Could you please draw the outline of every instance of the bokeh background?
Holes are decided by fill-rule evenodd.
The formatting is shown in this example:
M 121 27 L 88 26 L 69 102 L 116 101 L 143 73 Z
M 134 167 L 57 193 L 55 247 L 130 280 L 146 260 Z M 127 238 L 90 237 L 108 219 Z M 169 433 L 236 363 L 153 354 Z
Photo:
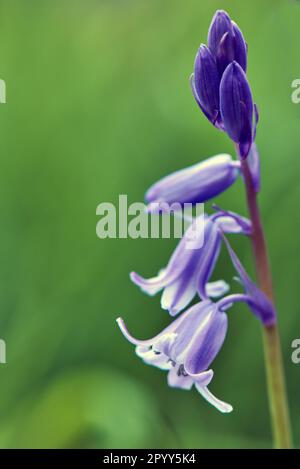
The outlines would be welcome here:
M 230 329 L 224 347 L 214 363 L 215 375 L 211 388 L 216 395 L 233 404 L 235 411 L 229 415 L 221 415 L 196 393 L 169 389 L 163 372 L 145 365 L 134 354 L 133 347 L 124 340 L 116 326 L 115 317 L 122 315 L 133 333 L 142 338 L 151 337 L 170 321 L 167 314 L 159 309 L 159 297 L 148 298 L 129 282 L 128 271 L 135 270 L 146 276 L 154 275 L 167 261 L 177 240 L 101 240 L 96 237 L 96 206 L 103 201 L 117 203 L 119 194 L 128 194 L 129 202 L 142 201 L 147 187 L 162 176 L 219 152 L 233 152 L 230 141 L 210 125 L 193 102 L 188 82 L 198 45 L 206 40 L 207 29 L 215 9 L 224 8 L 241 27 L 249 45 L 249 77 L 261 117 L 257 138 L 261 154 L 263 184 L 260 200 L 271 256 L 296 445 L 300 446 L 300 367 L 291 363 L 291 341 L 300 336 L 299 280 L 300 219 L 298 209 L 300 198 L 300 106 L 291 102 L 291 81 L 300 77 L 299 34 L 300 2 L 284 0 L 219 1 L 209 0 L 55 0 L 43 1 L 1 0 L 0 5 L 0 77 L 7 83 L 7 103 L 0 106 L 1 159 L 0 182 L 0 260 L 0 337 L 7 343 L 7 364 L 0 367 L 0 447 L 39 448 L 140 448 L 250 448 L 271 447 L 260 325 L 243 306 L 235 306 L 230 312 Z M 216 201 L 223 207 L 246 214 L 243 187 L 240 181 Z M 231 239 L 244 263 L 252 270 L 251 252 L 246 239 Z M 234 274 L 227 256 L 223 253 L 214 277 L 231 279 Z

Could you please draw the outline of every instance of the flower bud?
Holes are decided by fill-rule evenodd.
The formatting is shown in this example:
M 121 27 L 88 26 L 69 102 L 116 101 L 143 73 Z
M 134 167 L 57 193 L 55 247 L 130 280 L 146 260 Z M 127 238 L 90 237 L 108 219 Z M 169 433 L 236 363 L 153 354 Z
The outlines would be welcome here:
M 247 46 L 242 33 L 236 24 L 231 20 L 229 16 L 225 11 L 219 10 L 215 14 L 210 27 L 208 35 L 208 46 L 213 55 L 216 59 L 217 66 L 220 79 L 221 79 L 223 73 L 226 68 L 231 62 L 236 61 L 243 69 L 246 73 L 247 63 Z
M 220 121 L 219 102 L 219 86 L 220 82 L 216 62 L 211 52 L 206 46 L 202 44 L 199 49 L 195 59 L 194 74 L 191 81 L 193 91 L 196 101 L 206 116 L 213 124 L 218 126 L 218 122 Z
M 232 62 L 226 69 L 223 75 L 220 86 L 220 109 L 223 123 L 226 131 L 229 136 L 238 146 L 239 153 L 241 158 L 245 159 L 249 154 L 255 134 L 256 124 L 253 124 L 254 106 L 251 91 L 245 74 L 242 68 L 237 62 Z
M 230 155 L 226 154 L 220 154 L 189 167 L 175 172 L 165 177 L 150 187 L 147 192 L 145 198 L 148 203 L 163 202 L 170 204 L 177 202 L 182 204 L 185 203 L 203 203 L 220 194 L 230 187 L 236 180 L 240 173 L 240 162 L 232 159 Z M 151 204 L 148 209 L 151 211 Z

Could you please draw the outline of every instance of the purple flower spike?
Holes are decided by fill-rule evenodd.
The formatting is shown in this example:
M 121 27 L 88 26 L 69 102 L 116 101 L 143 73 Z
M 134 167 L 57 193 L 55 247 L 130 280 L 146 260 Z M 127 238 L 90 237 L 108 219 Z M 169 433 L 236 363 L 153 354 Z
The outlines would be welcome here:
M 209 368 L 223 344 L 227 331 L 228 322 L 226 313 L 219 310 L 215 304 L 207 301 L 195 305 L 185 312 L 153 339 L 142 341 L 136 339 L 129 334 L 122 319 L 116 320 L 125 338 L 136 346 L 136 354 L 146 363 L 168 371 L 168 386 L 189 390 L 195 385 L 196 388 L 203 397 L 220 411 L 225 413 L 232 411 L 232 406 L 216 398 L 207 388 L 213 377 L 213 371 Z
M 205 115 L 217 128 L 220 124 L 219 99 L 219 87 L 220 81 L 218 73 L 216 61 L 209 49 L 204 45 L 202 43 L 196 56 L 194 68 L 194 76 L 191 77 L 191 84 L 193 93 L 198 104 Z
M 240 157 L 244 159 L 248 156 L 253 142 L 256 126 L 253 125 L 253 120 L 254 108 L 251 91 L 245 74 L 243 70 L 237 62 L 232 62 L 226 69 L 223 75 L 220 86 L 220 106 L 223 123 L 228 136 L 238 145 Z
M 231 62 L 236 61 L 243 69 L 246 73 L 247 63 L 247 46 L 242 33 L 236 24 L 231 20 L 229 15 L 225 11 L 219 10 L 214 16 L 209 29 L 208 38 L 208 46 L 216 60 L 220 79 L 224 71 Z
M 237 272 L 244 287 L 246 295 L 244 301 L 246 301 L 254 314 L 261 320 L 263 324 L 268 326 L 272 325 L 276 323 L 276 313 L 273 305 L 267 297 L 257 286 L 250 278 L 241 263 L 237 256 L 231 247 L 227 239 L 224 236 L 224 240 L 233 264 Z M 237 296 L 237 301 L 241 301 L 238 298 L 241 295 L 236 295 Z M 232 295 L 233 299 L 236 296 Z
M 202 203 L 222 193 L 234 183 L 240 173 L 240 162 L 232 159 L 230 155 L 224 154 L 220 154 L 187 168 L 175 172 L 165 177 L 150 187 L 146 194 L 145 198 L 148 203 L 157 202 L 165 202 L 169 204 L 178 203 Z M 149 212 L 153 211 L 149 205 Z

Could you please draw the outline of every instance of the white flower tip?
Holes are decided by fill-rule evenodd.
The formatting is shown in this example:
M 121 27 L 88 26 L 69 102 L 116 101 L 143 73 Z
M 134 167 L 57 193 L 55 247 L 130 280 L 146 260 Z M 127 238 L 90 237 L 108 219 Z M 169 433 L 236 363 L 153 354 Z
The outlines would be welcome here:
M 119 316 L 116 320 L 116 322 L 123 333 L 124 326 L 124 322 L 122 318 L 120 317 Z
M 163 294 L 161 298 L 161 303 L 160 301 L 161 307 L 162 309 L 169 312 L 169 313 L 172 317 L 176 316 L 179 312 L 179 309 L 171 304 L 172 298 L 173 297 L 168 296 L 165 294 Z
M 160 280 L 159 276 L 153 278 L 147 279 L 146 279 L 142 277 L 138 274 L 136 272 L 132 271 L 133 272 L 130 272 L 129 276 L 132 282 L 139 287 L 142 291 L 150 296 L 154 296 L 158 291 L 162 289 L 162 285 L 160 284 Z M 162 277 L 162 274 L 158 274 L 161 275 Z
M 231 404 L 227 404 L 223 406 L 222 409 L 218 409 L 221 411 L 219 412 L 226 413 L 231 413 L 233 410 L 233 406 L 229 405 Z
M 138 274 L 136 272 L 132 271 L 129 273 L 129 276 L 132 282 L 133 281 L 135 284 L 135 281 L 138 276 Z
M 175 316 L 179 313 L 179 309 L 175 307 L 170 307 L 169 312 L 169 313 L 171 316 Z M 166 309 L 168 308 L 163 308 Z

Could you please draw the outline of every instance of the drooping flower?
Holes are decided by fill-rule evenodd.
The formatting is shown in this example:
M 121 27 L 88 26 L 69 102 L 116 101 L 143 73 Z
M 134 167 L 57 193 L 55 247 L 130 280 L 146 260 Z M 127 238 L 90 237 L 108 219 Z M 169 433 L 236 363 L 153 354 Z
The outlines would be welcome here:
M 161 306 L 173 316 L 183 310 L 193 299 L 197 292 L 202 299 L 220 296 L 228 290 L 226 282 L 208 283 L 212 274 L 220 252 L 222 237 L 222 232 L 231 233 L 239 233 L 249 235 L 251 231 L 251 225 L 248 220 L 236 214 L 222 212 L 209 216 L 205 215 L 197 218 L 193 221 L 183 236 L 165 268 L 161 270 L 156 277 L 146 279 L 134 272 L 131 273 L 131 280 L 141 288 L 146 294 L 153 295 L 162 290 Z
M 136 346 L 136 354 L 146 363 L 168 371 L 168 386 L 189 390 L 195 385 L 196 388 L 203 397 L 220 411 L 225 413 L 232 411 L 232 406 L 216 398 L 207 388 L 213 377 L 213 371 L 209 368 L 219 351 L 224 341 L 227 330 L 227 316 L 225 312 L 219 310 L 216 304 L 206 301 L 194 305 L 175 320 L 170 325 L 154 338 L 149 340 L 138 340 L 131 336 L 121 318 L 117 320 L 119 326 L 123 334 L 130 342 Z
M 254 286 L 234 254 L 233 261 L 243 281 L 247 285 L 246 294 L 235 294 L 229 295 L 214 303 L 208 299 L 194 305 L 184 312 L 159 334 L 150 340 L 138 340 L 129 333 L 122 318 L 116 319 L 123 334 L 127 340 L 136 346 L 136 353 L 145 363 L 168 371 L 168 386 L 189 390 L 195 385 L 201 395 L 221 412 L 231 412 L 232 406 L 216 398 L 207 388 L 213 377 L 213 371 L 210 367 L 222 346 L 227 332 L 228 322 L 226 311 L 235 303 L 244 302 L 248 304 L 255 315 L 267 325 L 272 324 L 273 309 L 270 303 L 259 289 Z
M 248 155 L 255 137 L 256 127 L 258 119 L 258 114 L 252 98 L 250 87 L 246 76 L 243 70 L 237 62 L 233 62 L 227 66 L 222 78 L 220 85 L 220 110 L 224 127 L 228 135 L 238 146 L 240 158 L 246 158 Z M 254 121 L 255 114 L 255 123 Z
M 169 204 L 178 203 L 203 203 L 218 195 L 223 192 L 235 182 L 240 172 L 240 162 L 232 159 L 230 155 L 224 154 L 220 154 L 205 160 L 199 163 L 184 169 L 175 172 L 165 177 L 150 187 L 145 196 L 147 202 L 150 203 L 149 210 L 151 212 L 151 204 L 156 203 L 165 202 Z

